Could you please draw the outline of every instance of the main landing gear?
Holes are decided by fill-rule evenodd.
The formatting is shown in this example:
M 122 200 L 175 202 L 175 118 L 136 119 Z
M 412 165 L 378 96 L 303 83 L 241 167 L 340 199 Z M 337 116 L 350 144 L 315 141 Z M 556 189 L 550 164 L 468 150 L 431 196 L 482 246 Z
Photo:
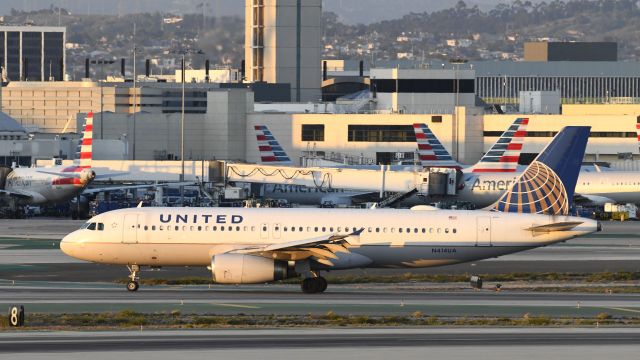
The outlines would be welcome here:
M 140 271 L 140 269 L 139 265 L 132 265 L 127 267 L 130 272 L 129 276 L 130 280 L 127 284 L 126 286 L 127 290 L 133 292 L 137 291 L 139 287 L 139 282 L 138 284 L 139 277 L 137 276 Z
M 316 293 L 320 293 L 324 292 L 327 288 L 328 284 L 325 278 L 318 276 L 308 277 L 303 280 L 301 284 L 301 288 L 303 292 L 309 294 Z

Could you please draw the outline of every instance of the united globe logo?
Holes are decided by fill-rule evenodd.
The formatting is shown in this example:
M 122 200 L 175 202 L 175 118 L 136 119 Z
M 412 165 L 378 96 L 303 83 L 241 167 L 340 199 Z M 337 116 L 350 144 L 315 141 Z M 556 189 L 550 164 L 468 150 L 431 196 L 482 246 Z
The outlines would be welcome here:
M 563 183 L 559 177 L 554 171 L 544 164 L 535 160 L 516 182 L 513 186 L 511 190 L 502 195 L 500 199 L 492 206 L 491 211 L 549 214 L 550 215 L 558 215 L 567 214 L 569 210 L 569 203 L 567 193 Z

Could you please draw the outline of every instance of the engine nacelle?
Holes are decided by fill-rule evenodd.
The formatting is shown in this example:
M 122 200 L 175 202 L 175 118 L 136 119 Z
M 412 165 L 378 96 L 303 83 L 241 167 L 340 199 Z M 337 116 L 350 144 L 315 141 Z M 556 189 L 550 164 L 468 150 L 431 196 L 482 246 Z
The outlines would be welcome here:
M 229 284 L 251 284 L 268 282 L 285 279 L 295 276 L 293 268 L 289 266 L 287 261 L 275 260 L 257 256 L 241 254 L 220 254 L 212 257 L 211 266 L 212 276 L 214 283 Z

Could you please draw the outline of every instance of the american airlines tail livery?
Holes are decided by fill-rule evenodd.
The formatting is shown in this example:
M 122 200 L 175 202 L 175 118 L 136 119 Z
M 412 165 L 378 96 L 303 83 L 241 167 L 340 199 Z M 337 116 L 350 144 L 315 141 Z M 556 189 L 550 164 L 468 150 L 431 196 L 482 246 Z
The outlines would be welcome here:
M 98 215 L 64 238 L 60 245 L 63 252 L 72 257 L 92 262 L 126 265 L 130 271 L 129 291 L 138 290 L 138 276 L 141 266 L 208 266 L 214 282 L 224 284 L 262 283 L 300 276 L 302 291 L 309 293 L 323 292 L 328 284 L 320 273 L 327 270 L 378 267 L 425 267 L 446 265 L 494 257 L 564 241 L 600 230 L 599 223 L 590 219 L 567 216 L 589 133 L 589 127 L 565 127 L 497 202 L 485 210 L 433 210 L 429 207 L 416 207 L 410 210 L 386 209 L 300 209 L 169 208 L 159 207 L 123 209 Z
M 487 153 L 482 157 L 478 163 L 470 167 L 466 167 L 456 162 L 437 137 L 433 133 L 425 123 L 417 123 L 413 124 L 417 144 L 420 163 L 423 167 L 449 167 L 461 169 L 465 172 L 472 172 L 476 173 L 485 172 L 516 172 L 529 120 L 528 118 L 517 118 L 493 145 Z

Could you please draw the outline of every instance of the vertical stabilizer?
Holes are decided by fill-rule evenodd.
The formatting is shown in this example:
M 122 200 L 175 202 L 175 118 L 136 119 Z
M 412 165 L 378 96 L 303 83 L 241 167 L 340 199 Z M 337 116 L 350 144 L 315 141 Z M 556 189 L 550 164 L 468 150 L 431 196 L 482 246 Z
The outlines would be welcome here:
M 485 155 L 481 158 L 479 162 L 470 169 L 473 173 L 486 172 L 517 172 L 518 163 L 527 129 L 529 118 L 517 118 L 513 123 L 501 136 Z
M 83 136 L 80 141 L 79 152 L 79 168 L 91 168 L 92 152 L 93 128 L 93 113 L 90 111 L 85 119 L 85 123 L 83 131 Z
M 522 213 L 536 213 L 552 215 L 567 215 L 572 200 L 591 128 L 587 126 L 569 126 L 562 129 L 517 179 L 507 192 L 502 195 L 497 202 L 486 209 L 492 211 Z
M 418 151 L 420 163 L 423 167 L 446 167 L 461 168 L 460 164 L 456 162 L 450 154 L 425 123 L 414 123 L 413 126 L 418 147 Z
M 284 165 L 291 165 L 292 162 L 284 150 L 268 128 L 264 125 L 256 125 L 254 128 L 256 132 L 258 148 L 260 155 L 261 163 L 275 165 L 281 164 Z

